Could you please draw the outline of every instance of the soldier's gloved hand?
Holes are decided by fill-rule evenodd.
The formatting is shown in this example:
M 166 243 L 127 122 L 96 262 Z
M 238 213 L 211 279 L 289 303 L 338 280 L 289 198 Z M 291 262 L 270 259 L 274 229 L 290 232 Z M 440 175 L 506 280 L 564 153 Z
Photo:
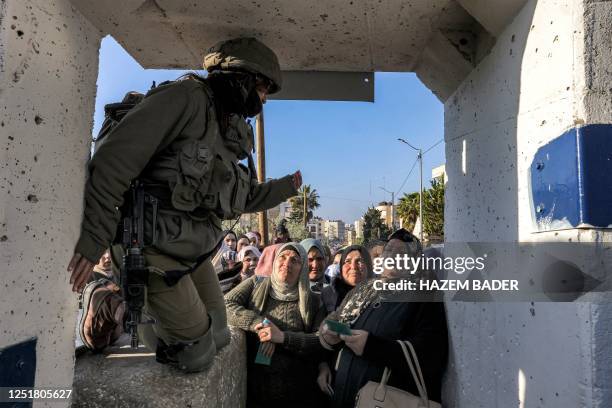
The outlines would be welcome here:
M 75 253 L 69 263 L 67 270 L 69 272 L 71 272 L 70 282 L 73 286 L 72 288 L 73 292 L 81 292 L 86 283 L 89 281 L 93 273 L 93 269 L 95 264 L 84 257 L 79 253 Z
M 299 170 L 293 174 L 293 182 L 296 189 L 297 190 L 301 187 L 302 183 L 302 178 L 301 171 Z

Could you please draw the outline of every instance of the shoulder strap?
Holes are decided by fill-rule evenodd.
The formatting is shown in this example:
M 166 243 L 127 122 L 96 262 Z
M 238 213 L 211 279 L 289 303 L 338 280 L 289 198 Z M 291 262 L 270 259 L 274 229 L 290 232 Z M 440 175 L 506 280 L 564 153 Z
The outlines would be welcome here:
M 429 401 L 425 384 L 424 380 L 418 359 L 415 351 L 412 345 L 409 341 L 405 341 L 397 340 L 403 352 L 418 390 L 420 397 L 425 404 L 429 407 Z M 410 357 L 406 346 L 408 346 L 410 350 Z M 416 373 L 415 370 L 415 365 L 416 367 Z

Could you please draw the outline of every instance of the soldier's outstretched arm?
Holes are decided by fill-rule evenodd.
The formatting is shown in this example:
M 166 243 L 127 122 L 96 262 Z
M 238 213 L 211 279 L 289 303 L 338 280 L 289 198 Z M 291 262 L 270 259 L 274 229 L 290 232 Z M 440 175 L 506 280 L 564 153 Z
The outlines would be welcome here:
M 289 198 L 296 195 L 302 183 L 302 178 L 300 170 L 292 175 L 288 175 L 282 178 L 268 181 L 260 184 L 254 179 L 251 185 L 251 189 L 245 210 L 247 213 L 251 212 L 262 211 L 274 207 Z
M 89 175 L 85 188 L 85 204 L 80 236 L 75 248 L 75 254 L 69 266 L 69 270 L 72 274 L 71 281 L 74 290 L 79 290 L 91 274 L 94 265 L 113 239 L 120 216 L 119 209 L 123 203 L 123 196 L 129 187 L 132 180 L 138 177 L 153 155 L 164 148 L 179 135 L 182 129 L 193 120 L 204 120 L 208 99 L 200 87 L 192 81 L 182 81 L 175 84 L 156 88 L 139 104 L 130 111 L 107 137 L 93 157 L 88 166 Z

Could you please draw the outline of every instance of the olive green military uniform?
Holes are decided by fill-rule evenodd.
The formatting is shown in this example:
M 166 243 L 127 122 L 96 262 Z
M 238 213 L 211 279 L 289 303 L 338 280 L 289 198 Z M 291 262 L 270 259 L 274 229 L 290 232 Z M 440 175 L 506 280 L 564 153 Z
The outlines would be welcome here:
M 132 180 L 137 178 L 146 184 L 167 190 L 156 220 L 157 242 L 145 250 L 145 258 L 151 271 L 147 291 L 146 310 L 158 321 L 153 327 L 154 334 L 167 344 L 192 343 L 186 350 L 186 361 L 205 354 L 208 360 L 214 356 L 213 331 L 224 333 L 214 337 L 218 346 L 229 341 L 223 298 L 216 275 L 209 261 L 203 263 L 190 275 L 185 276 L 174 286 L 168 287 L 161 278 L 165 270 L 184 269 L 194 264 L 196 258 L 212 250 L 222 237 L 221 219 L 232 219 L 244 212 L 253 212 L 273 207 L 296 193 L 291 176 L 259 184 L 248 168 L 239 163 L 240 152 L 252 150 L 253 138 L 251 127 L 240 117 L 232 114 L 225 134 L 221 134 L 210 89 L 204 81 L 187 79 L 154 88 L 139 105 L 133 108 L 100 145 L 89 165 L 89 178 L 86 185 L 84 217 L 80 237 L 75 250 L 94 263 L 98 260 L 113 238 L 120 218 L 119 208 Z M 149 242 L 153 234 L 150 210 L 145 216 L 145 242 Z M 143 342 L 151 348 L 156 349 L 149 329 L 145 326 Z M 199 367 L 187 367 L 180 362 L 187 371 L 195 371 Z M 194 342 L 200 345 L 197 350 L 189 349 Z M 209 327 L 210 323 L 207 315 L 212 316 L 212 331 Z M 119 260 L 116 250 L 112 258 Z

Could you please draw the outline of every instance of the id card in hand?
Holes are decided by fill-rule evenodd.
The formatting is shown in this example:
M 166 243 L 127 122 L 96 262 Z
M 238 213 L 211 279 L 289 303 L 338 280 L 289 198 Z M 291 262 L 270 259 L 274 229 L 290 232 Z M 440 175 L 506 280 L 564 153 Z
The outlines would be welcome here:
M 326 320 L 325 322 L 330 330 L 338 334 L 351 335 L 353 335 L 349 326 L 343 323 L 337 321 L 331 320 Z
M 262 351 L 262 344 L 260 344 L 256 355 L 255 362 L 257 364 L 265 365 L 269 366 L 271 363 L 271 357 L 265 355 Z

